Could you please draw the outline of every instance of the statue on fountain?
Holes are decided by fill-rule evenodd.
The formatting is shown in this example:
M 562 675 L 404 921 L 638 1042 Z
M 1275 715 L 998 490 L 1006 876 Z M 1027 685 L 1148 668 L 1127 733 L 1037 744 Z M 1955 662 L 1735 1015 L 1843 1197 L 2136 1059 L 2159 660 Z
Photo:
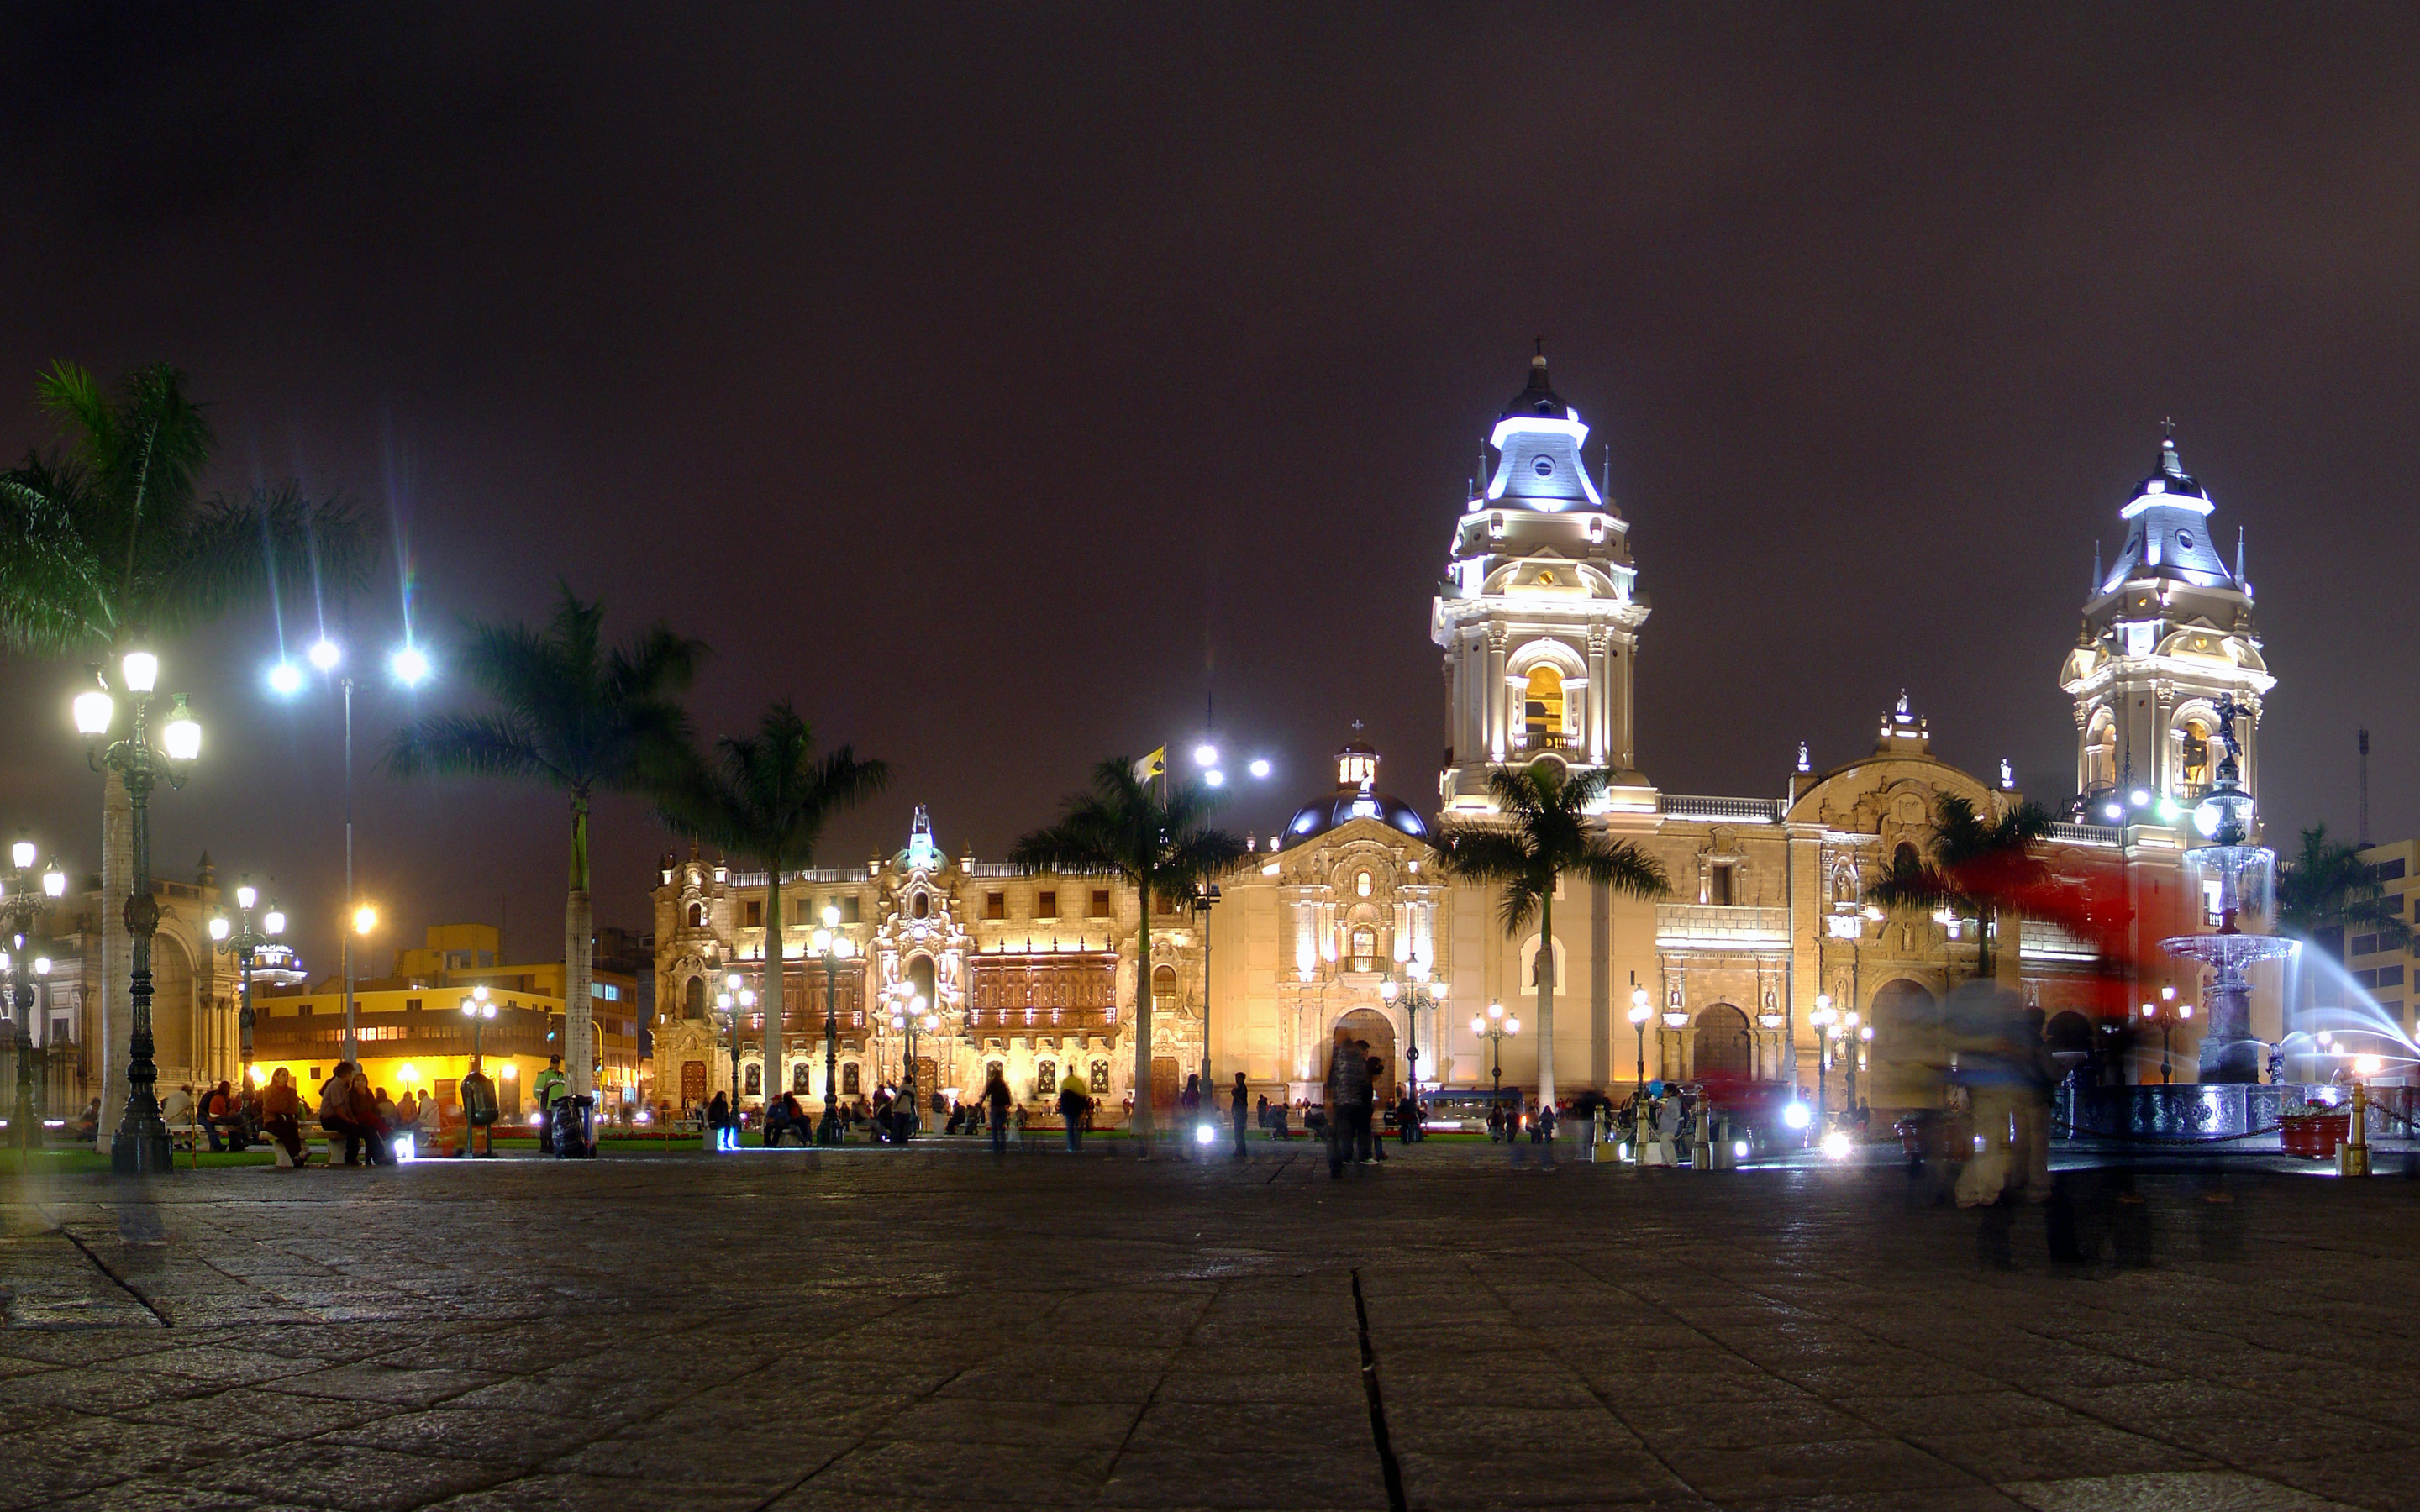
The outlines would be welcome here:
M 2274 852 L 2250 843 L 2254 801 L 2241 784 L 2241 743 L 2235 733 L 2236 720 L 2251 717 L 2253 710 L 2228 693 L 2215 703 L 2216 734 L 2225 751 L 2209 793 L 2195 812 L 2195 825 L 2211 842 L 2186 853 L 2188 877 L 2215 884 L 2216 932 L 2163 939 L 2161 948 L 2171 956 L 2197 961 L 2211 970 L 2206 996 L 2208 1026 L 2199 1050 L 2199 1080 L 2205 1083 L 2257 1083 L 2266 1044 L 2250 1037 L 2250 987 L 2243 969 L 2256 961 L 2290 956 L 2298 948 L 2294 941 L 2243 933 L 2239 920 L 2247 911 L 2259 919 L 2273 914 Z

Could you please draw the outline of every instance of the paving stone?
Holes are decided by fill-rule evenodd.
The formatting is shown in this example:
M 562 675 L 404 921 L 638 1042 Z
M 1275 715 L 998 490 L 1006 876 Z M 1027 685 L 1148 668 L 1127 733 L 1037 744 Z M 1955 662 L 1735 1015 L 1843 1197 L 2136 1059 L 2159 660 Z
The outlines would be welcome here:
M 1886 1512 L 1916 1508 L 2403 1506 L 2420 1428 L 2420 1377 L 2399 1300 L 2420 1288 L 2414 1214 L 2390 1185 L 2249 1179 L 2225 1210 L 2199 1202 L 2194 1182 L 2142 1177 L 2156 1269 L 2045 1264 L 2038 1213 L 2018 1215 L 2019 1270 L 1978 1272 L 1972 1214 L 1902 1210 L 1888 1173 L 1761 1171 L 1720 1181 L 1574 1164 L 1547 1181 L 1511 1173 L 1483 1148 L 1428 1145 L 1336 1187 L 1286 1165 L 969 1159 L 933 1146 L 775 1163 L 698 1159 L 418 1166 L 345 1180 L 268 1182 L 244 1170 L 181 1173 L 132 1208 L 93 1180 L 48 1208 L 104 1246 L 177 1325 L 160 1322 L 23 1209 L 1 1205 L 0 1277 L 23 1257 L 56 1307 L 0 1311 L 0 1506 L 449 1509 L 1063 1507 L 1382 1508 L 1388 1495 L 1360 1361 L 1366 1342 L 1409 1504 L 1428 1512 L 1524 1504 Z M 402 1227 L 405 1248 L 362 1239 Z

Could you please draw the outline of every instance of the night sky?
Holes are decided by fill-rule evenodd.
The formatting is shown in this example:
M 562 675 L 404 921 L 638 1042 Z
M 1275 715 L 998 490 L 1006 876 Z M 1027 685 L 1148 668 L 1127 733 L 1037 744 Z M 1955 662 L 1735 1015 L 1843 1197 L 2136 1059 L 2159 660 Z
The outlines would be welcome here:
M 2261 791 L 2272 837 L 2355 824 L 2355 727 L 2374 732 L 2373 835 L 2420 827 L 2408 615 L 2420 257 L 2420 14 L 2366 8 L 1202 7 L 116 8 L 13 8 L 0 193 L 0 442 L 49 441 L 30 384 L 47 363 L 178 363 L 214 409 L 226 487 L 291 475 L 388 510 L 418 579 L 417 625 L 439 656 L 459 615 L 538 618 L 558 578 L 606 600 L 619 632 L 661 615 L 718 653 L 691 702 L 708 734 L 793 697 L 825 735 L 895 764 L 892 791 L 834 829 L 819 860 L 852 864 L 902 844 L 912 804 L 929 803 L 944 848 L 996 857 L 1104 755 L 1194 740 L 1210 693 L 1229 744 L 1270 753 L 1280 774 L 1232 811 L 1261 834 L 1332 779 L 1325 758 L 1358 717 L 1385 754 L 1384 787 L 1432 804 L 1443 703 L 1428 605 L 1480 442 L 1543 334 L 1559 391 L 1597 428 L 1653 609 L 1638 663 L 1640 764 L 1667 792 L 1775 794 L 1802 736 L 1824 767 L 1870 749 L 1876 717 L 1904 687 L 1947 757 L 1981 773 L 2006 754 L 2036 797 L 2071 795 L 2073 721 L 2055 682 L 2094 558 L 2170 414 L 2225 545 L 2244 526 L 2273 671 Z M 257 680 L 277 632 L 264 610 L 168 651 L 163 685 L 192 688 L 209 743 L 191 786 L 157 804 L 156 867 L 272 874 L 315 966 L 332 971 L 341 848 L 337 719 L 329 697 L 274 707 Z M 403 786 L 369 771 L 369 751 L 412 710 L 371 677 L 359 706 L 361 889 L 401 926 L 508 915 L 515 955 L 559 951 L 565 824 L 557 795 L 488 784 Z M 0 824 L 97 865 L 97 787 L 66 718 L 67 666 L 0 671 Z M 623 802 L 597 827 L 599 921 L 640 924 L 662 833 Z M 349 614 L 365 654 L 400 625 L 395 563 Z

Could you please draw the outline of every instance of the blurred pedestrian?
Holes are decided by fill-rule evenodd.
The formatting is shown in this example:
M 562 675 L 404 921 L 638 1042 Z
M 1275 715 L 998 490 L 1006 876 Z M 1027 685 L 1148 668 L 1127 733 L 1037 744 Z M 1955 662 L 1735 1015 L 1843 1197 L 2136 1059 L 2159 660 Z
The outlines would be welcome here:
M 1067 1149 L 1071 1154 L 1079 1152 L 1081 1137 L 1092 1103 L 1085 1083 L 1080 1076 L 1070 1075 L 1062 1082 L 1057 1105 L 1064 1125 Z
M 730 1104 L 726 1093 L 719 1088 L 708 1102 L 705 1117 L 709 1134 L 710 1148 L 719 1152 L 732 1148 L 727 1135 Z
M 1230 1114 L 1234 1146 L 1233 1157 L 1239 1160 L 1248 1158 L 1246 1136 L 1248 1103 L 1249 1094 L 1245 1072 L 1238 1071 L 1235 1075 L 1230 1097 Z M 1262 1107 L 1264 1112 L 1266 1100 L 1263 1097 Z
M 1012 1095 L 1001 1065 L 995 1063 L 990 1066 L 985 1082 L 979 1095 L 979 1105 L 987 1112 L 992 1148 L 995 1154 L 1004 1154 L 1007 1149 L 1008 1117 Z
M 1366 1049 L 1339 1034 L 1331 1042 L 1329 1063 L 1323 1082 L 1331 1178 L 1341 1180 L 1344 1163 L 1358 1160 L 1354 1133 L 1354 1109 L 1366 1108 L 1370 1088 Z

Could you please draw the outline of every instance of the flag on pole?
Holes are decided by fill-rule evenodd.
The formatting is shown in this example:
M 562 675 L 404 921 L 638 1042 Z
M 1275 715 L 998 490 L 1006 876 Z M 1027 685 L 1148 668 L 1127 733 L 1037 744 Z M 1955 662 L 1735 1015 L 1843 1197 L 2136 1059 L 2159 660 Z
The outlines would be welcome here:
M 1133 768 L 1135 779 L 1140 784 L 1165 775 L 1167 748 L 1163 745 L 1135 763 Z

